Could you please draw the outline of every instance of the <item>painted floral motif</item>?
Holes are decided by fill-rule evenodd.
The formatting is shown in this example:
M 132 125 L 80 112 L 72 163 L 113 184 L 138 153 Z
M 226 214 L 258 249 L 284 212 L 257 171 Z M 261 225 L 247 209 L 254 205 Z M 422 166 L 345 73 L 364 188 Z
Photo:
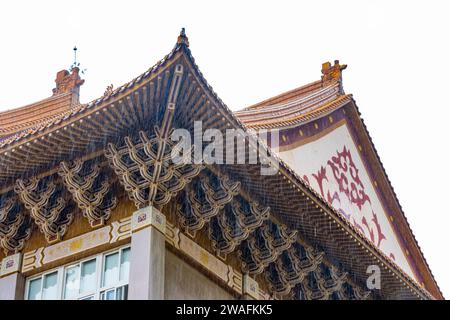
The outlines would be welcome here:
M 312 173 L 309 177 L 305 176 L 305 180 L 310 184 L 316 182 L 318 190 L 325 199 L 351 222 L 365 235 L 374 243 L 379 247 L 386 237 L 381 228 L 377 215 L 373 209 L 370 197 L 365 191 L 365 187 L 359 176 L 359 171 L 353 161 L 351 152 L 344 146 L 342 151 L 337 151 L 335 155 L 330 158 L 325 165 L 321 167 L 316 173 Z

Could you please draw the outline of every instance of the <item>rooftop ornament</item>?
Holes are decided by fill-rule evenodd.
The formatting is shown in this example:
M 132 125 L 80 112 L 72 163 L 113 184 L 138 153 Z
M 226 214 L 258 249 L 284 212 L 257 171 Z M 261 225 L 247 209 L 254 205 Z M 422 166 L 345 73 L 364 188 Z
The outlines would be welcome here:
M 346 69 L 348 65 L 344 64 L 339 64 L 339 60 L 335 60 L 333 67 L 330 62 L 326 62 L 322 64 L 322 71 L 321 69 L 322 75 L 322 87 L 324 87 L 331 82 L 332 82 L 336 81 L 340 83 L 340 89 L 341 93 L 345 93 L 343 92 L 342 79 L 342 71 Z
M 182 28 L 178 37 L 177 41 L 177 45 L 183 45 L 183 44 L 189 47 L 189 42 L 185 32 L 185 28 Z
M 80 78 L 80 67 L 79 69 L 80 63 L 76 59 L 77 49 L 76 45 L 73 49 L 74 53 L 74 63 L 70 66 L 70 71 L 66 70 L 62 70 L 58 72 L 55 80 L 56 86 L 53 90 L 53 96 L 60 94 L 69 93 L 73 93 L 77 101 L 79 96 L 79 90 L 80 86 L 84 83 L 84 80 Z M 85 70 L 81 70 L 81 74 L 84 74 Z

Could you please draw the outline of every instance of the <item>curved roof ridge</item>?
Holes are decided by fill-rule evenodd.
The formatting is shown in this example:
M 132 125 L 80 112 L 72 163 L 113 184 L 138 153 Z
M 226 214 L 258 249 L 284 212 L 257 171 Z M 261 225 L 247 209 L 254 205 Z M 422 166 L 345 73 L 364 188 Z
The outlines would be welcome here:
M 65 121 L 76 115 L 94 107 L 134 87 L 134 85 L 149 77 L 152 74 L 158 70 L 181 49 L 188 46 L 186 42 L 178 40 L 175 46 L 170 53 L 165 56 L 146 71 L 128 82 L 115 89 L 105 93 L 104 95 L 89 102 L 84 104 L 77 104 L 76 106 L 62 112 L 57 113 L 52 117 L 45 119 L 42 121 L 36 121 L 30 126 L 25 127 L 18 131 L 5 131 L 2 138 L 2 132 L 0 127 L 0 149 L 19 141 L 24 138 L 46 129 L 63 121 Z M 14 112 L 14 110 L 6 111 L 9 112 Z M 54 97 L 46 98 L 51 99 Z
M 301 104 L 306 101 L 310 100 L 328 91 L 335 86 L 337 90 L 339 87 L 337 83 L 336 84 L 319 89 L 292 99 L 275 104 L 271 105 L 264 106 L 260 108 L 256 109 L 251 109 L 247 108 L 234 112 L 240 116 L 244 116 L 252 114 L 260 114 L 279 111 Z M 330 92 L 331 95 L 334 92 Z M 338 93 L 338 91 L 335 92 Z
M 312 82 L 291 90 L 284 92 L 273 97 L 268 98 L 264 100 L 242 109 L 237 112 L 253 109 L 258 109 L 263 108 L 269 105 L 273 105 L 278 104 L 291 99 L 300 97 L 317 90 L 322 88 L 322 80 L 317 80 Z

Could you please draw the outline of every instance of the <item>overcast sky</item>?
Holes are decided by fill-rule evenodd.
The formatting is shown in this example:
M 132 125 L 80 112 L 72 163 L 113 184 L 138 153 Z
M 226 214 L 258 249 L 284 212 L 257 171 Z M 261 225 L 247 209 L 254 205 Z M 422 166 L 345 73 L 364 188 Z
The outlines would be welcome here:
M 112 84 L 117 87 L 142 73 L 171 50 L 181 27 L 185 27 L 193 54 L 206 78 L 219 95 L 233 111 L 320 78 L 321 63 L 338 59 L 349 66 L 344 72 L 344 89 L 354 96 L 415 235 L 445 296 L 450 298 L 450 278 L 448 274 L 450 231 L 450 211 L 448 203 L 450 193 L 449 128 L 450 105 L 448 101 L 450 67 L 449 62 L 450 1 L 378 1 L 370 3 L 361 1 L 269 1 L 224 1 L 222 5 L 212 1 L 162 1 L 155 3 L 148 1 L 1 1 L 0 6 L 0 111 L 24 105 L 50 96 L 57 70 L 69 68 L 73 59 L 72 47 L 76 45 L 86 81 L 81 90 L 81 101 L 87 102 L 102 95 L 107 85 Z

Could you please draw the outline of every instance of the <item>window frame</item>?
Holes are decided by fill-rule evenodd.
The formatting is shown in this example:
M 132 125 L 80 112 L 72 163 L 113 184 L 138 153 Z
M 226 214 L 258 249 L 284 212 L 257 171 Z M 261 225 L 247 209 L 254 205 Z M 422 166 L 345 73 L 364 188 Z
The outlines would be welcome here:
M 57 268 L 51 269 L 36 275 L 31 276 L 26 278 L 25 289 L 25 294 L 24 296 L 25 300 L 29 300 L 29 291 L 30 283 L 35 280 L 39 279 L 41 280 L 39 294 L 39 299 L 35 299 L 38 300 L 44 300 L 46 299 L 42 299 L 44 280 L 45 277 L 56 272 L 57 274 L 57 296 L 59 295 L 61 288 L 62 283 L 61 282 L 61 274 L 60 270 L 61 266 Z
M 129 274 L 127 280 L 120 280 L 120 272 L 122 255 L 124 250 L 131 250 L 130 244 L 109 250 L 72 262 L 51 269 L 26 278 L 25 285 L 24 299 L 29 300 L 30 283 L 34 280 L 41 279 L 39 295 L 37 300 L 43 300 L 42 298 L 44 282 L 45 277 L 50 274 L 57 273 L 56 298 L 53 300 L 84 300 L 89 297 L 93 297 L 93 300 L 101 300 L 102 294 L 114 289 L 114 296 L 115 298 L 119 288 L 123 288 L 129 284 Z M 81 293 L 81 292 L 70 298 L 65 298 L 66 289 L 65 286 L 66 276 L 67 278 L 66 270 L 72 267 L 78 266 L 77 279 L 79 283 L 78 286 L 78 290 L 80 290 L 81 284 L 82 264 L 95 259 L 95 289 Z M 117 253 L 119 254 L 118 261 L 118 271 L 117 280 L 113 285 L 107 286 L 103 286 L 105 259 L 106 256 L 111 255 Z
M 117 289 L 126 285 L 128 285 L 129 281 L 129 276 L 128 274 L 128 278 L 125 282 L 125 280 L 121 281 L 120 278 L 120 274 L 122 261 L 122 257 L 123 251 L 128 249 L 131 250 L 131 247 L 127 246 L 129 247 L 124 247 L 117 251 L 115 251 L 103 254 L 101 264 L 101 274 L 98 280 L 99 280 L 98 287 L 98 295 L 99 293 L 98 299 L 102 298 L 101 297 L 101 294 L 104 292 L 110 291 L 111 289 L 115 289 L 115 297 L 117 293 Z M 118 278 L 114 285 L 106 286 L 103 285 L 106 257 L 106 256 L 115 254 L 117 252 L 119 253 L 118 262 L 118 269 L 117 278 Z

